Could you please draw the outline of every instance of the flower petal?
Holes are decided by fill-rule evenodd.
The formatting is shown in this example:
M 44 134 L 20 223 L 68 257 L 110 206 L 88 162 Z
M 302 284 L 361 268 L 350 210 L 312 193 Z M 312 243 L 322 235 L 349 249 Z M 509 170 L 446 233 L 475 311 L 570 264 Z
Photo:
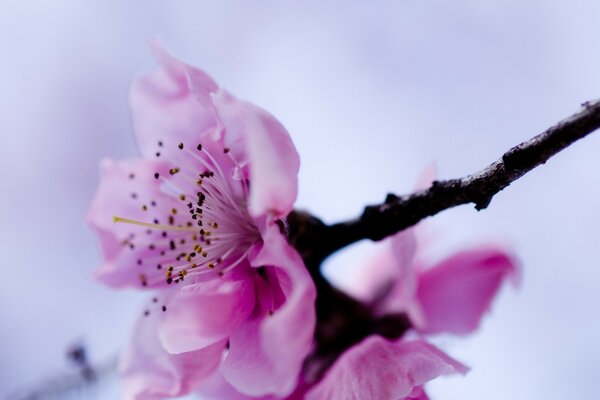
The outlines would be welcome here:
M 269 394 L 284 396 L 288 395 L 294 390 L 305 358 L 311 348 L 315 324 L 315 313 L 314 304 L 316 293 L 314 285 L 298 254 L 286 241 L 273 222 L 265 230 L 263 234 L 264 245 L 250 260 L 253 266 L 271 268 L 277 276 L 276 280 L 278 287 L 272 289 L 286 297 L 282 305 L 271 315 L 259 315 L 255 321 L 237 329 L 230 337 L 230 350 L 222 366 L 223 375 L 237 390 L 248 395 L 259 396 Z
M 225 379 L 221 373 L 217 371 L 199 390 L 200 398 L 203 400 L 276 400 L 280 398 L 271 396 L 257 397 L 245 395 L 240 393 L 230 384 Z
M 286 216 L 291 210 L 297 195 L 297 177 L 300 163 L 297 151 L 288 133 L 279 121 L 266 111 L 252 104 L 236 99 L 222 90 L 213 95 L 213 101 L 221 121 L 225 129 L 225 142 L 232 150 L 235 157 L 240 164 L 249 166 L 249 177 L 251 184 L 249 202 L 251 213 L 255 216 L 270 214 L 278 218 Z M 235 152 L 236 148 L 245 150 Z
M 169 168 L 162 162 L 141 160 L 123 161 L 104 160 L 101 164 L 101 182 L 87 217 L 88 222 L 99 236 L 102 254 L 105 262 L 94 274 L 95 278 L 113 287 L 154 287 L 166 285 L 162 279 L 156 282 L 149 281 L 145 283 L 141 277 L 145 276 L 150 266 L 139 262 L 153 255 L 149 246 L 157 240 L 158 232 L 146 233 L 147 228 L 131 224 L 114 222 L 114 217 L 122 217 L 151 223 L 158 214 L 164 213 L 163 207 L 171 201 L 160 189 L 160 183 L 154 179 L 154 172 L 165 173 Z M 156 207 L 150 207 L 152 201 L 156 202 Z M 148 205 L 145 212 L 143 205 Z
M 413 389 L 413 390 L 411 394 L 405 399 L 408 400 L 429 400 L 429 398 L 426 393 L 423 387 L 424 386 L 418 386 Z
M 418 299 L 425 315 L 426 325 L 420 330 L 425 333 L 433 333 L 446 332 L 458 334 L 466 334 L 475 330 L 478 326 L 483 315 L 490 307 L 491 302 L 497 293 L 505 278 L 516 278 L 517 268 L 515 260 L 502 250 L 491 248 L 481 248 L 459 253 L 447 259 L 436 266 L 420 273 L 417 292 Z
M 159 327 L 159 337 L 163 346 L 169 353 L 176 354 L 187 352 L 199 349 L 226 338 L 246 320 L 254 308 L 255 297 L 251 279 L 246 273 L 246 276 L 230 278 L 227 275 L 217 280 L 211 280 L 183 286 L 180 290 L 176 291 L 167 302 L 167 310 L 164 314 Z
M 178 151 L 177 146 L 180 142 L 190 148 L 195 148 L 204 134 L 217 126 L 211 101 L 209 95 L 219 88 L 214 81 L 205 73 L 180 61 L 174 57 L 155 40 L 150 44 L 161 67 L 153 72 L 142 75 L 135 79 L 130 90 L 130 103 L 133 125 L 140 151 L 145 157 L 154 157 L 157 152 L 168 158 Z
M 403 231 L 393 236 L 390 240 L 396 268 L 396 278 L 388 296 L 382 308 L 387 312 L 395 313 L 398 312 L 406 312 L 409 316 L 414 326 L 418 327 L 424 324 L 424 318 L 421 308 L 416 298 L 417 282 L 416 273 L 414 267 L 414 259 L 417 248 L 417 243 L 414 229 L 410 228 Z
M 351 400 L 374 399 L 383 399 L 396 400 L 412 395 L 415 388 L 441 375 L 456 373 L 464 373 L 468 370 L 464 365 L 454 360 L 435 347 L 421 340 L 407 341 L 402 340 L 391 342 L 381 337 L 375 335 L 367 338 L 357 345 L 345 352 L 335 363 L 320 382 L 311 390 L 307 393 L 306 400 L 339 399 Z
M 156 400 L 168 397 L 177 397 L 187 394 L 194 390 L 213 374 L 218 367 L 227 341 L 220 341 L 200 350 L 172 356 L 163 349 L 157 336 L 158 310 L 145 317 L 141 317 L 137 323 L 132 340 L 120 361 L 119 370 L 123 380 L 123 400 Z

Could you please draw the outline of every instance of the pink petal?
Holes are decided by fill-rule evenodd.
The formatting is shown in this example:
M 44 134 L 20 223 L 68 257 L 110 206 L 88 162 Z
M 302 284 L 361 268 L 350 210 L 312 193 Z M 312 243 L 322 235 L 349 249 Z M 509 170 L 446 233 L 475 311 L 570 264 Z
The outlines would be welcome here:
M 415 388 L 441 375 L 456 373 L 464 373 L 468 370 L 465 366 L 449 357 L 435 347 L 421 340 L 407 341 L 402 340 L 391 342 L 379 336 L 371 336 L 344 353 L 335 363 L 322 380 L 306 396 L 306 400 L 343 399 L 347 400 L 380 399 L 396 400 L 412 395 Z
M 230 278 L 226 276 L 217 280 L 212 280 L 184 286 L 167 300 L 167 310 L 162 317 L 159 327 L 159 338 L 166 351 L 175 354 L 187 352 L 199 349 L 225 339 L 247 319 L 255 306 L 255 296 L 251 278 L 247 275 Z
M 199 390 L 200 398 L 203 400 L 276 400 L 277 398 L 272 396 L 254 397 L 245 395 L 240 393 L 224 379 L 223 375 L 219 372 L 216 372 Z
M 427 189 L 437 177 L 438 175 L 437 167 L 435 163 L 431 163 L 426 166 L 420 173 L 417 178 L 414 189 L 415 191 L 419 191 Z
M 199 144 L 203 134 L 217 128 L 217 123 L 214 117 L 214 111 L 209 95 L 218 89 L 216 84 L 207 74 L 176 59 L 155 40 L 151 44 L 161 68 L 150 73 L 140 76 L 133 82 L 130 93 L 130 104 L 134 129 L 140 150 L 144 156 L 154 158 L 156 152 L 160 152 L 162 157 L 177 158 L 177 144 L 182 143 L 189 148 L 194 148 Z M 159 141 L 164 145 L 159 147 Z
M 187 86 L 192 94 L 196 97 L 197 101 L 206 109 L 212 112 L 212 103 L 210 95 L 218 90 L 218 86 L 210 76 L 203 71 L 197 68 L 183 62 L 174 57 L 166 48 L 164 48 L 158 39 L 154 38 L 149 42 L 156 58 L 174 80 L 175 79 L 180 82 L 181 86 Z
M 252 104 L 238 100 L 222 90 L 213 95 L 213 101 L 218 114 L 225 129 L 225 143 L 233 150 L 241 148 L 243 152 L 233 153 L 241 165 L 249 164 L 250 191 L 249 208 L 254 216 L 269 214 L 279 218 L 286 216 L 291 210 L 297 195 L 297 177 L 300 163 L 299 156 L 289 135 L 281 123 L 266 111 Z
M 363 266 L 355 280 L 343 288 L 349 291 L 352 295 L 365 302 L 371 303 L 378 314 L 404 312 L 408 313 L 414 325 L 422 324 L 423 316 L 419 305 L 416 299 L 416 278 L 413 263 L 417 246 L 414 229 L 407 229 L 376 245 L 377 249 L 367 265 Z
M 235 331 L 230 338 L 230 350 L 222 366 L 223 375 L 239 392 L 254 396 L 272 394 L 283 396 L 289 395 L 295 388 L 305 357 L 311 348 L 315 324 L 315 313 L 314 304 L 316 293 L 314 285 L 298 254 L 287 242 L 273 222 L 265 230 L 263 234 L 264 245 L 250 260 L 253 266 L 272 268 L 277 276 L 278 287 L 272 289 L 285 297 L 283 304 L 271 315 L 258 315 L 253 323 L 249 323 Z
M 429 398 L 426 393 L 423 387 L 424 386 L 419 386 L 415 387 L 410 395 L 406 397 L 406 400 L 429 400 Z
M 159 310 L 154 310 L 146 317 L 141 317 L 136 326 L 133 337 L 120 362 L 119 369 L 123 382 L 123 399 L 130 400 L 156 400 L 168 397 L 178 397 L 189 393 L 194 390 L 210 377 L 219 365 L 226 341 L 217 342 L 201 350 L 175 355 L 171 355 L 163 349 L 157 336 L 157 326 Z
M 96 232 L 100 240 L 101 250 L 105 263 L 94 274 L 95 278 L 113 287 L 143 287 L 140 277 L 148 271 L 149 265 L 138 264 L 138 260 L 146 259 L 150 253 L 149 245 L 155 240 L 155 236 L 146 234 L 146 228 L 135 225 L 114 222 L 114 216 L 150 222 L 162 211 L 162 205 L 171 199 L 164 201 L 166 196 L 160 189 L 160 185 L 154 178 L 154 172 L 167 173 L 168 168 L 163 162 L 142 160 L 128 161 L 120 161 L 104 160 L 101 164 L 101 182 L 87 217 L 88 222 Z M 143 211 L 142 204 L 149 204 L 152 200 L 161 206 Z M 157 282 L 148 282 L 147 287 L 167 286 L 163 279 Z M 135 235 L 133 241 L 130 235 Z
M 418 299 L 423 309 L 426 321 L 426 325 L 420 330 L 425 333 L 447 332 L 458 334 L 466 334 L 476 330 L 483 315 L 490 307 L 492 301 L 506 277 L 515 279 L 517 272 L 516 261 L 510 256 L 500 249 L 488 248 L 481 248 L 459 253 L 432 268 L 420 273 L 417 292 Z
M 238 391 L 244 394 L 256 397 L 272 393 L 287 391 L 288 382 L 283 382 L 284 388 L 279 380 L 277 364 L 267 357 L 260 335 L 260 320 L 255 320 L 242 325 L 232 333 L 229 339 L 229 351 L 221 367 L 221 371 L 225 379 Z
M 385 302 L 382 308 L 387 312 L 407 312 L 414 326 L 421 326 L 424 322 L 423 314 L 420 306 L 416 298 L 417 283 L 417 279 L 414 267 L 414 259 L 417 248 L 417 243 L 414 229 L 411 228 L 403 231 L 393 236 L 390 240 L 396 268 L 396 274 L 395 281 Z

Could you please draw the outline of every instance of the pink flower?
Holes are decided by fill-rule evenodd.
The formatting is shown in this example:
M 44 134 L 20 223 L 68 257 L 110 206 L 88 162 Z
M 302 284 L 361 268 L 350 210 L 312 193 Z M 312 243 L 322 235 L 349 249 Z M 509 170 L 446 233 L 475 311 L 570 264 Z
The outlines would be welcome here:
M 282 219 L 290 212 L 297 193 L 298 154 L 287 132 L 275 118 L 260 108 L 232 97 L 203 72 L 176 59 L 155 42 L 153 48 L 162 68 L 135 80 L 130 97 L 134 129 L 143 159 L 130 161 L 103 161 L 100 186 L 87 218 L 99 236 L 104 263 L 94 276 L 109 286 L 158 290 L 137 325 L 135 333 L 120 365 L 126 399 L 154 399 L 183 395 L 198 387 L 217 369 L 238 391 L 254 396 L 270 394 L 285 396 L 295 388 L 305 354 L 310 350 L 315 322 L 314 303 L 315 287 L 298 254 L 285 240 Z
M 414 229 L 409 229 L 395 235 L 383 242 L 384 250 L 360 271 L 364 273 L 357 277 L 346 289 L 362 300 L 372 304 L 375 312 L 381 315 L 404 312 L 408 314 L 417 336 L 440 333 L 467 334 L 477 329 L 484 313 L 488 310 L 503 281 L 507 278 L 517 279 L 517 268 L 515 260 L 500 248 L 491 246 L 476 248 L 458 253 L 432 266 L 426 266 L 416 262 L 417 244 Z M 377 336 L 370 336 L 346 352 L 336 361 L 323 378 L 307 395 L 307 399 L 343 398 L 348 399 L 376 398 L 381 399 L 428 399 L 422 384 L 440 375 L 451 373 L 465 373 L 467 368 L 420 339 L 409 341 L 403 338 L 392 342 Z

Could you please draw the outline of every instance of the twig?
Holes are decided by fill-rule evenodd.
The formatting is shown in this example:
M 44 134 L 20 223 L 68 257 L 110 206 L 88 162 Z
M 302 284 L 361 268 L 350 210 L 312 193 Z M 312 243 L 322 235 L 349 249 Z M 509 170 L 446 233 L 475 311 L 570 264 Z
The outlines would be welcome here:
M 105 380 L 116 373 L 117 361 L 116 357 L 98 365 L 93 368 L 93 377 L 91 380 L 89 373 L 85 373 L 79 371 L 60 374 L 48 380 L 41 382 L 33 387 L 25 389 L 7 396 L 2 400 L 39 400 L 64 399 L 70 394 L 86 391 Z M 92 397 L 87 394 L 86 398 Z

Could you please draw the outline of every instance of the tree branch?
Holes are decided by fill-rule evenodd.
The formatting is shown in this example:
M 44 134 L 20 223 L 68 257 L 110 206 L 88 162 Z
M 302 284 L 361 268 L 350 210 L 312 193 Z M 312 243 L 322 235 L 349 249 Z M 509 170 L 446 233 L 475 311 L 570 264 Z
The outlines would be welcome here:
M 464 178 L 441 181 L 434 181 L 428 189 L 399 197 L 390 193 L 382 204 L 367 206 L 359 218 L 327 226 L 314 216 L 296 211 L 289 218 L 290 230 L 292 242 L 304 257 L 309 268 L 317 268 L 324 259 L 338 250 L 362 239 L 379 240 L 396 233 L 444 210 L 463 204 L 474 203 L 477 210 L 485 209 L 496 194 L 524 175 L 573 143 L 600 128 L 600 101 L 583 103 L 579 112 L 559 122 L 542 133 L 510 149 L 499 159 L 480 171 Z

